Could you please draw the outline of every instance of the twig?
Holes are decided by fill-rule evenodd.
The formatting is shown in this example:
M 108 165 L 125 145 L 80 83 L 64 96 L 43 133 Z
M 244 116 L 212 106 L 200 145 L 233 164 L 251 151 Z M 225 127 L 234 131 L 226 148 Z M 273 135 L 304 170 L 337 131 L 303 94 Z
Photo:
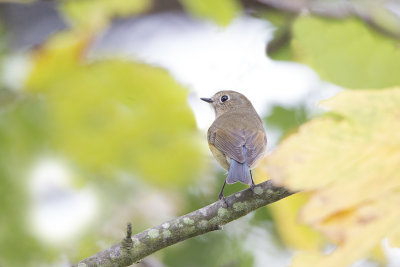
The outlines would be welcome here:
M 131 237 L 131 228 L 128 224 L 127 235 L 121 242 L 90 257 L 72 266 L 81 267 L 109 266 L 117 267 L 128 266 L 161 249 L 193 237 L 212 231 L 222 229 L 222 226 L 243 216 L 259 208 L 291 195 L 292 193 L 284 188 L 274 186 L 271 181 L 267 181 L 250 188 L 239 192 L 225 198 L 225 202 L 221 200 L 188 214 L 148 229 Z

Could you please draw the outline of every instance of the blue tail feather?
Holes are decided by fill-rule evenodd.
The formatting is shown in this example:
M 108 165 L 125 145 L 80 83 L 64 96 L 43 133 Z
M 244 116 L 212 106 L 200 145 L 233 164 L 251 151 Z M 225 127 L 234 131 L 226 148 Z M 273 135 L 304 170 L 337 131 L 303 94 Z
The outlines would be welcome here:
M 233 159 L 231 159 L 229 171 L 227 176 L 226 181 L 228 184 L 232 184 L 239 181 L 240 182 L 246 184 L 251 184 L 251 179 L 249 171 L 249 168 L 246 162 L 242 163 L 240 163 Z

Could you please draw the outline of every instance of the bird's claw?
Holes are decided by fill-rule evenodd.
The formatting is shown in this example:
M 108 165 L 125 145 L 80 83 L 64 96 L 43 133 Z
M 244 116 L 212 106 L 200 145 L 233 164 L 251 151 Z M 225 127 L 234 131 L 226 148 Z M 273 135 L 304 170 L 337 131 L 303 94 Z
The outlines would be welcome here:
M 226 208 L 227 206 L 228 208 L 228 204 L 226 200 L 226 199 L 223 194 L 220 194 L 218 198 L 220 199 L 218 200 L 222 200 L 224 203 Z
M 250 189 L 254 192 L 254 189 L 256 185 L 253 183 L 250 185 Z

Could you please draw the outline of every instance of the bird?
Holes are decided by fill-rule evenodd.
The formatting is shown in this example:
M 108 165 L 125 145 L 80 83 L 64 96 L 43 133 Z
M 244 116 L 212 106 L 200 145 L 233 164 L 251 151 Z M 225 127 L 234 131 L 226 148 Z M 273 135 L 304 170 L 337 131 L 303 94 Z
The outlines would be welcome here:
M 231 184 L 238 182 L 249 185 L 253 188 L 255 184 L 253 179 L 251 170 L 256 167 L 259 162 L 263 157 L 267 146 L 267 138 L 263 123 L 252 104 L 244 95 L 238 92 L 230 90 L 224 90 L 216 93 L 210 98 L 199 98 L 210 104 L 215 112 L 215 119 L 207 133 L 208 145 L 214 157 L 217 161 L 228 173 L 218 197 L 220 200 L 225 199 L 223 192 L 226 183 Z

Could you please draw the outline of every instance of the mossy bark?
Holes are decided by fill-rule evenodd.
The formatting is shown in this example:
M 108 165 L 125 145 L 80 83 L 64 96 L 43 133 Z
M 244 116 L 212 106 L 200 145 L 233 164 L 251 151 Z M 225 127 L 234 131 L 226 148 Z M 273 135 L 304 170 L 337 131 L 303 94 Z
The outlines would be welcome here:
M 148 229 L 131 237 L 131 241 L 125 238 L 122 242 L 111 247 L 88 258 L 72 266 L 77 267 L 114 266 L 112 267 L 128 266 L 161 249 L 192 237 L 200 235 L 215 230 L 222 229 L 222 226 L 247 214 L 254 210 L 274 202 L 293 194 L 284 188 L 274 186 L 269 180 L 250 188 L 239 192 L 225 198 L 225 201 L 220 200 L 198 210 Z

